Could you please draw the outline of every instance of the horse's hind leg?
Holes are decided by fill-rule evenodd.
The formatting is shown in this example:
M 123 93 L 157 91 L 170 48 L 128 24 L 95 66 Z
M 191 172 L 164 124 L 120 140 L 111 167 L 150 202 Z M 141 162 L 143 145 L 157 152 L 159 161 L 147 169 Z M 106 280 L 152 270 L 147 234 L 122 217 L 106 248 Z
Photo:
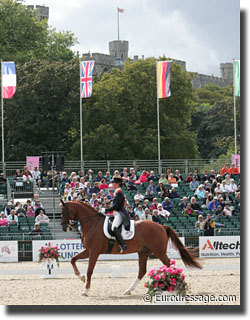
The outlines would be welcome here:
M 137 278 L 129 288 L 130 289 L 126 290 L 124 294 L 126 295 L 130 295 L 131 293 L 139 283 L 141 279 L 142 279 L 145 274 L 147 270 L 147 262 L 148 258 L 151 253 L 149 250 L 148 252 L 144 253 L 138 253 L 139 257 L 139 267 L 138 276 Z
M 76 261 L 80 259 L 85 259 L 89 257 L 89 253 L 87 249 L 85 249 L 85 250 L 81 252 L 73 257 L 72 256 L 71 263 L 74 270 L 75 275 L 80 278 L 81 281 L 85 282 L 85 276 L 80 274 L 80 272 L 77 267 L 76 265 Z

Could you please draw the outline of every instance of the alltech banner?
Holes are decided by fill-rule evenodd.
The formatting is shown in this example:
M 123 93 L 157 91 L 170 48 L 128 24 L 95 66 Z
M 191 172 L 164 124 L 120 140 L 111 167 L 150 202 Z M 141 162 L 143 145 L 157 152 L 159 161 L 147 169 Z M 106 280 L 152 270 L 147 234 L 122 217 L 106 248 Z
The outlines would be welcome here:
M 17 241 L 1 241 L 0 244 L 0 262 L 18 262 L 18 246 Z
M 199 244 L 200 258 L 213 258 L 240 257 L 240 236 L 212 236 L 210 237 L 199 237 Z

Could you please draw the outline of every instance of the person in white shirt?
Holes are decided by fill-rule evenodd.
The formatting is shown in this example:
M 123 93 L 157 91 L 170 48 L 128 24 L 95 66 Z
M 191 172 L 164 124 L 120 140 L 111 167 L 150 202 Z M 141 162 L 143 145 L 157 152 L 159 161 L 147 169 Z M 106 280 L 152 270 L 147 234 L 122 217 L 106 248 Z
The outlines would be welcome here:
M 225 207 L 223 211 L 224 215 L 227 216 L 232 216 L 232 210 L 229 206 L 229 203 L 226 203 Z
M 143 201 L 144 199 L 144 195 L 141 194 L 140 191 L 137 191 L 137 193 L 134 197 L 134 201 L 135 200 L 139 199 L 139 201 Z
M 167 219 L 168 219 L 168 218 L 170 214 L 170 212 L 168 211 L 163 209 L 162 204 L 158 204 L 158 215 L 160 215 Z
M 152 217 L 150 213 L 150 210 L 147 208 L 146 208 L 144 213 L 142 214 L 140 219 L 143 220 L 147 220 L 152 221 Z
M 38 224 L 42 223 L 46 223 L 49 224 L 49 220 L 48 216 L 44 214 L 42 210 L 41 210 L 38 216 L 36 217 L 35 222 L 36 223 L 40 223 Z
M 17 225 L 18 223 L 18 218 L 15 214 L 15 210 L 13 208 L 10 212 L 10 214 L 8 216 L 8 222 L 9 226 L 11 224 Z
M 41 173 L 38 168 L 37 165 L 32 172 L 32 176 L 35 181 L 36 181 L 38 188 L 40 188 L 41 182 Z

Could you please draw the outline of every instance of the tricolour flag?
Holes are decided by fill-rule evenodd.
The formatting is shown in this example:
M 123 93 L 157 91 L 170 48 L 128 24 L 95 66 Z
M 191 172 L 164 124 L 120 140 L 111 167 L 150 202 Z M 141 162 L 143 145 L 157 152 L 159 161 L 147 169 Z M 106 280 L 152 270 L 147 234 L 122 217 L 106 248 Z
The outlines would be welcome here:
M 157 87 L 158 93 L 157 91 L 158 98 L 165 98 L 171 96 L 170 83 L 170 77 L 171 67 L 172 61 L 158 61 L 157 64 L 157 79 L 158 89 Z
M 92 78 L 95 61 L 84 61 L 80 62 L 80 69 L 81 93 L 81 98 L 87 98 L 91 96 L 92 94 Z
M 240 60 L 234 60 L 234 88 L 235 96 L 240 96 Z
M 8 99 L 12 98 L 16 91 L 16 76 L 15 63 L 13 62 L 2 62 L 2 89 L 3 97 L 4 99 Z
M 117 8 L 119 13 L 123 13 L 125 10 L 120 8 Z

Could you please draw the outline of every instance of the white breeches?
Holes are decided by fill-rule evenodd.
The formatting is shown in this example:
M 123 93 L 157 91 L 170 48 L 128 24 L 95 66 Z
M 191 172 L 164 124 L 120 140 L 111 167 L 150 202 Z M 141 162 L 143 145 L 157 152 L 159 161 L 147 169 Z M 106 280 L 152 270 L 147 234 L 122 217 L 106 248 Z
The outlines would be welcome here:
M 114 216 L 115 216 L 114 220 L 112 224 L 111 230 L 112 230 L 113 232 L 114 228 L 118 228 L 122 223 L 122 218 L 119 212 L 115 211 L 114 212 Z

